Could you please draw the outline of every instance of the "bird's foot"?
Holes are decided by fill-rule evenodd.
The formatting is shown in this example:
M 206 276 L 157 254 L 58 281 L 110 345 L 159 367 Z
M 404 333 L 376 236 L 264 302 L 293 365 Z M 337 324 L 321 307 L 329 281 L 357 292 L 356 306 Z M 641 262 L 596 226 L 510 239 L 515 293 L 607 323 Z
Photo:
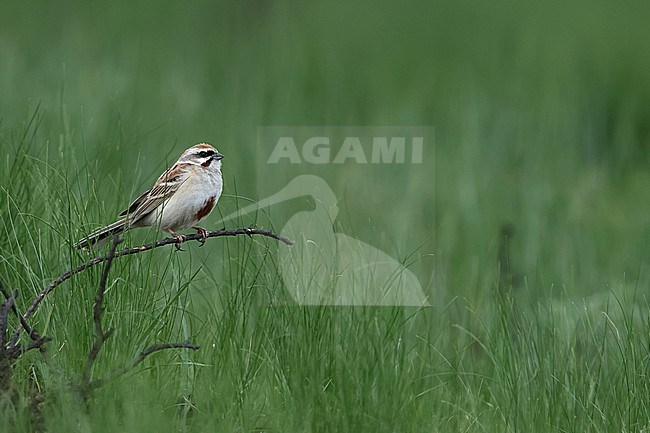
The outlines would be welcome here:
M 190 227 L 196 230 L 198 234 L 201 234 L 201 239 L 199 240 L 200 244 L 200 248 L 201 247 L 205 244 L 207 238 L 207 234 L 208 234 L 207 230 L 201 227 L 197 226 Z
M 179 251 L 183 251 L 181 247 L 181 244 L 185 241 L 186 237 L 184 235 L 178 234 L 171 230 L 167 230 L 170 235 L 176 240 L 175 246 L 178 252 Z

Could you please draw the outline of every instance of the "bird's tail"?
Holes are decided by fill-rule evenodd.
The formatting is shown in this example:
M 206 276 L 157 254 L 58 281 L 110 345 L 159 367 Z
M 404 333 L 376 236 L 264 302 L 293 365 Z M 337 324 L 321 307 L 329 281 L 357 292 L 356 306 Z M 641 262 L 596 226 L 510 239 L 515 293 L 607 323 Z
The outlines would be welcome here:
M 88 235 L 76 243 L 74 247 L 78 249 L 87 249 L 91 246 L 96 244 L 101 245 L 105 239 L 111 236 L 119 234 L 123 232 L 127 229 L 127 222 L 125 217 L 107 226 Z

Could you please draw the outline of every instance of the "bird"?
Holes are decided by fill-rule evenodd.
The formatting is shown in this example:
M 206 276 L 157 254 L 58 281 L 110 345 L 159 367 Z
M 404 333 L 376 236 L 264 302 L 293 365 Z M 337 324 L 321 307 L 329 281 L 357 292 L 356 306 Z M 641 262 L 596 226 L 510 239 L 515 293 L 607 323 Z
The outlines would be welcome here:
M 94 245 L 98 246 L 109 237 L 120 234 L 132 228 L 155 226 L 171 235 L 177 242 L 176 247 L 180 250 L 180 245 L 186 238 L 177 232 L 191 227 L 202 235 L 201 245 L 206 242 L 207 230 L 195 224 L 210 213 L 217 204 L 223 189 L 223 182 L 221 170 L 223 155 L 208 143 L 201 143 L 188 148 L 179 158 L 176 163 L 160 175 L 152 188 L 144 192 L 131 203 L 128 208 L 119 214 L 120 219 L 109 225 L 89 234 L 75 244 L 74 248 L 87 250 Z

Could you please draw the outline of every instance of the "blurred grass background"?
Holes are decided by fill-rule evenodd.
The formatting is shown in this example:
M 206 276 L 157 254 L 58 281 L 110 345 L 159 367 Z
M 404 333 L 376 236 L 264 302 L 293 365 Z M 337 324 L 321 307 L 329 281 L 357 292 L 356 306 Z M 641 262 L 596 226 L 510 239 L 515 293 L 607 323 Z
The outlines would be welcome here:
M 185 256 L 157 253 L 119 263 L 121 287 L 110 308 L 119 331 L 106 366 L 127 358 L 154 335 L 163 341 L 183 339 L 182 323 L 189 323 L 191 337 L 207 349 L 193 362 L 170 353 L 150 362 L 150 374 L 133 376 L 143 391 L 136 399 L 125 382 L 106 389 L 87 417 L 70 418 L 72 431 L 82 425 L 165 431 L 209 425 L 236 432 L 267 428 L 272 431 L 389 431 L 397 420 L 411 429 L 483 431 L 491 426 L 510 432 L 536 421 L 550 430 L 648 428 L 648 401 L 631 403 L 631 392 L 646 392 L 647 340 L 645 292 L 649 285 L 650 87 L 649 5 L 639 2 L 624 8 L 613 2 L 531 3 L 511 2 L 351 3 L 114 1 L 107 5 L 80 1 L 38 3 L 38 7 L 0 0 L 0 139 L 2 179 L 1 277 L 6 284 L 32 292 L 80 259 L 67 246 L 86 230 L 106 223 L 191 144 L 207 140 L 224 153 L 225 196 L 218 207 L 225 216 L 241 205 L 234 195 L 258 199 L 256 137 L 258 125 L 434 125 L 436 149 L 426 149 L 423 166 L 329 166 L 340 201 L 339 229 L 402 259 L 414 252 L 423 259 L 412 265 L 434 307 L 418 313 L 399 310 L 264 309 L 253 288 L 263 286 L 267 297 L 281 296 L 282 289 L 263 246 L 252 250 L 245 241 L 214 242 Z M 69 373 L 82 364 L 93 334 L 88 314 L 99 270 L 60 288 L 38 320 L 59 345 L 52 356 Z M 610 322 L 630 332 L 607 350 L 607 296 L 614 294 L 622 322 Z M 176 396 L 187 394 L 188 383 L 195 383 L 195 423 L 175 417 Z M 66 392 L 49 406 L 50 430 L 65 430 Z M 516 280 L 513 296 L 525 305 L 493 303 L 499 289 L 509 288 L 503 274 Z M 135 398 L 146 416 L 139 417 L 125 402 Z M 619 373 L 621 385 L 595 385 Z M 69 319 L 86 324 L 71 331 L 65 325 Z M 26 361 L 16 368 L 25 373 L 35 369 Z M 34 358 L 41 380 L 48 370 Z M 69 296 L 83 288 L 86 300 Z M 504 254 L 503 232 L 510 238 Z

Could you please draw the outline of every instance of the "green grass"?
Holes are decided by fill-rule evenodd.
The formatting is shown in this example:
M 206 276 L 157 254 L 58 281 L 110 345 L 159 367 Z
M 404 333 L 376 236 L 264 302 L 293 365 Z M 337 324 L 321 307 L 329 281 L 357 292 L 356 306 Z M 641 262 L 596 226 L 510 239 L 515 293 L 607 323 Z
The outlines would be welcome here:
M 154 343 L 188 340 L 201 346 L 199 351 L 171 350 L 154 354 L 132 371 L 100 388 L 85 405 L 69 385 L 78 382 L 94 337 L 92 310 L 102 266 L 73 277 L 48 296 L 31 322 L 41 333 L 52 337 L 47 353 L 30 352 L 14 363 L 14 392 L 0 394 L 0 432 L 46 431 L 147 432 L 463 431 L 642 432 L 650 429 L 650 323 L 647 294 L 650 284 L 648 207 L 650 122 L 649 48 L 646 6 L 625 9 L 609 2 L 552 4 L 438 2 L 426 5 L 265 2 L 214 3 L 116 2 L 101 7 L 80 1 L 27 7 L 19 2 L 2 1 L 0 15 L 0 282 L 20 291 L 20 310 L 51 280 L 88 257 L 70 247 L 84 233 L 110 221 L 189 145 L 207 140 L 224 153 L 225 195 L 204 226 L 217 230 L 217 219 L 257 200 L 295 174 L 319 171 L 338 197 L 336 229 L 410 263 L 432 305 L 424 308 L 295 306 L 278 270 L 279 245 L 264 238 L 211 239 L 202 249 L 193 243 L 179 253 L 169 247 L 116 260 L 109 276 L 103 325 L 114 330 L 91 373 L 102 378 Z M 431 125 L 436 131 L 435 149 L 426 148 L 422 165 L 301 165 L 288 171 L 258 165 L 257 127 L 275 125 Z M 228 227 L 257 225 L 280 230 L 293 214 L 309 205 L 293 199 L 256 216 L 228 222 Z M 37 389 L 44 392 L 40 422 L 29 413 L 29 399 Z M 142 228 L 125 236 L 127 245 L 162 237 Z M 514 228 L 505 256 L 501 231 L 507 224 Z

